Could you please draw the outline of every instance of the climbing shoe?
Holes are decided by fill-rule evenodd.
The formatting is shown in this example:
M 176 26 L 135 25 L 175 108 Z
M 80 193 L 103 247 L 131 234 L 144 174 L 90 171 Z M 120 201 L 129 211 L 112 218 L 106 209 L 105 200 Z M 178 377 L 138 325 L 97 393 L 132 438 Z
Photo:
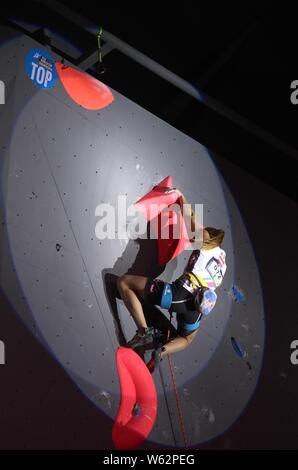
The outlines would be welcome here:
M 143 335 L 141 335 L 137 332 L 135 336 L 127 343 L 127 346 L 133 348 L 151 343 L 153 341 L 154 337 L 154 328 L 152 327 L 147 327 Z

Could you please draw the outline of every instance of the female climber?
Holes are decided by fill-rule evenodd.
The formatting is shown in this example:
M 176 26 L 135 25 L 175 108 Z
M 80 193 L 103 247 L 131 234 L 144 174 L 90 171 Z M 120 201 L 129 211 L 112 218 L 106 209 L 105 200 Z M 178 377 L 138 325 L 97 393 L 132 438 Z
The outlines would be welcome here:
M 166 305 L 170 312 L 175 312 L 177 320 L 177 336 L 155 350 L 153 354 L 150 366 L 153 370 L 165 354 L 181 351 L 190 345 L 197 333 L 203 313 L 209 313 L 208 306 L 214 305 L 216 298 L 214 291 L 221 283 L 226 270 L 225 252 L 221 247 L 224 236 L 224 230 L 207 227 L 203 229 L 203 242 L 200 250 L 193 250 L 183 274 L 170 285 L 159 279 L 153 279 L 143 276 L 125 274 L 118 278 L 117 284 L 120 295 L 133 318 L 138 329 L 134 338 L 126 344 L 131 348 L 151 343 L 154 338 L 154 328 L 147 325 L 142 306 L 142 299 L 152 305 L 157 305 L 164 308 L 165 300 L 169 300 L 170 293 L 170 305 Z M 195 215 L 182 192 L 174 188 L 182 204 L 184 219 L 189 218 L 192 232 L 199 233 L 200 226 L 196 223 Z M 194 238 L 189 241 L 193 243 L 198 240 Z

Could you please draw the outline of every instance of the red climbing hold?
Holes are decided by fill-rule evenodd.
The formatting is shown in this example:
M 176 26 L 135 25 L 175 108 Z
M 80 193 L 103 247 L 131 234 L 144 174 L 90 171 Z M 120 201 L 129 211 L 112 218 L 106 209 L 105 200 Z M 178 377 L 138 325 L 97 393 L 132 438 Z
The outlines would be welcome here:
M 66 91 L 73 101 L 74 101 L 79 105 L 89 110 L 96 110 L 104 108 L 113 102 L 114 98 L 109 88 L 103 83 L 91 76 L 62 63 L 56 61 L 56 68 L 60 79 Z
M 151 375 L 146 365 L 136 353 L 132 349 L 124 347 L 119 347 L 116 354 L 116 362 L 119 376 L 121 392 L 121 400 L 117 416 L 113 427 L 112 434 L 113 443 L 117 449 L 126 450 L 136 449 L 140 446 L 150 433 L 155 422 L 157 411 L 157 397 L 155 385 Z
M 159 216 L 159 221 L 158 225 L 161 231 L 160 234 L 163 233 L 168 237 L 158 237 L 158 250 L 159 266 L 164 266 L 165 265 L 177 256 L 191 245 L 188 235 L 187 229 L 181 211 L 172 211 L 170 206 L 166 217 L 161 213 Z
M 168 176 L 157 185 L 149 192 L 135 203 L 135 205 L 139 210 L 146 217 L 147 221 L 151 221 L 153 219 L 165 208 L 177 201 L 178 197 L 175 191 L 168 193 L 164 191 L 173 187 L 173 180 L 171 176 Z
M 159 265 L 163 266 L 169 262 L 190 246 L 190 242 L 181 209 L 178 205 L 179 201 L 179 197 L 175 191 L 167 193 L 166 190 L 173 187 L 173 181 L 172 176 L 168 176 L 157 185 L 148 193 L 134 204 L 146 218 L 148 222 L 158 217 L 158 249 Z M 176 211 L 170 209 L 176 203 Z

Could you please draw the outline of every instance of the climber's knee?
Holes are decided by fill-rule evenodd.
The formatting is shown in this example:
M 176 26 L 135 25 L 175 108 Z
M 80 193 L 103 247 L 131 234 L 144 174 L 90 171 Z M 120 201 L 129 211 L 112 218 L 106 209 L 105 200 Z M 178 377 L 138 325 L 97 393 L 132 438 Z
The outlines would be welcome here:
M 123 276 L 118 277 L 117 282 L 117 287 L 120 294 L 122 294 L 129 286 L 127 280 L 126 275 L 121 275 Z

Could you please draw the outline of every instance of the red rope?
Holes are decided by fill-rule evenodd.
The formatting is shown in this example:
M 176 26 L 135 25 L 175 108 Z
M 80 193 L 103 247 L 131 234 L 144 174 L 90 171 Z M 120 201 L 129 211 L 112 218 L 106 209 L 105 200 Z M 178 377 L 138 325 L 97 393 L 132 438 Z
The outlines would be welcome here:
M 182 411 L 181 408 L 179 399 L 179 395 L 176 384 L 175 378 L 172 361 L 170 354 L 167 354 L 170 370 L 173 383 L 173 385 L 178 412 L 181 430 L 182 432 L 185 448 L 188 448 L 188 441 L 185 428 Z M 167 342 L 169 341 L 170 335 L 170 325 L 168 330 L 167 337 Z M 170 312 L 170 324 L 171 326 L 172 318 L 172 312 Z
M 185 448 L 188 448 L 188 442 L 184 423 L 182 411 L 180 406 L 179 395 L 176 384 L 175 377 L 172 364 L 171 356 L 168 353 L 168 360 L 172 378 L 174 389 L 175 397 L 178 411 L 179 419 L 183 437 Z

